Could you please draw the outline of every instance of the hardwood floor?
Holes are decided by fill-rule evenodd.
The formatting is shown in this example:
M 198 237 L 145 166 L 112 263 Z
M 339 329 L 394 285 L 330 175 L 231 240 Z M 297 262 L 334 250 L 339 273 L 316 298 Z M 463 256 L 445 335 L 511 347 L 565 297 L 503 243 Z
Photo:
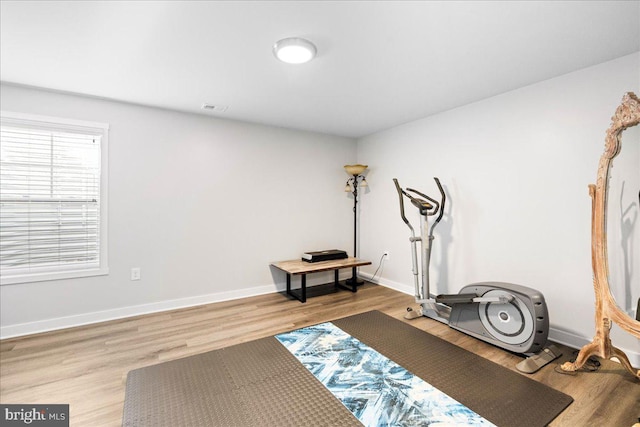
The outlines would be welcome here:
M 107 322 L 93 325 L 5 340 L 0 342 L 0 403 L 69 403 L 71 426 L 121 426 L 126 375 L 130 370 L 216 349 L 306 326 L 375 309 L 402 320 L 406 307 L 413 304 L 413 297 L 374 284 L 364 284 L 356 294 L 345 291 L 310 298 L 305 305 L 280 294 L 272 294 Z M 557 362 L 562 363 L 573 356 L 573 350 L 560 345 L 564 353 L 561 358 L 529 377 L 572 396 L 575 400 L 550 426 L 632 426 L 640 416 L 640 383 L 615 362 L 603 361 L 598 372 L 579 372 L 574 375 L 556 373 Z M 411 325 L 431 333 L 515 371 L 515 366 L 522 358 L 476 340 L 435 321 L 423 317 L 410 321 Z M 606 401 L 600 396 L 610 396 Z

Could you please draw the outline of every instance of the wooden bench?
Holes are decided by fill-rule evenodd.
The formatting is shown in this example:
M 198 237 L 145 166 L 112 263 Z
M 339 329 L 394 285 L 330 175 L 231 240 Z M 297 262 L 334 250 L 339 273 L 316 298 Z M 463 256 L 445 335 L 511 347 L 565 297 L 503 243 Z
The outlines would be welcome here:
M 353 268 L 366 265 L 370 265 L 371 261 L 366 261 L 352 257 L 344 259 L 316 262 L 312 263 L 300 260 L 295 260 L 283 261 L 271 263 L 272 266 L 285 272 L 287 277 L 286 282 L 286 290 L 287 294 L 292 296 L 302 302 L 306 302 L 307 294 L 306 289 L 306 274 L 330 271 L 334 271 L 334 284 L 336 288 L 341 288 L 349 290 L 353 292 L 357 292 L 357 284 L 353 282 L 350 288 L 339 283 L 338 270 L 346 268 Z M 301 275 L 301 288 L 293 290 L 291 288 L 291 275 Z

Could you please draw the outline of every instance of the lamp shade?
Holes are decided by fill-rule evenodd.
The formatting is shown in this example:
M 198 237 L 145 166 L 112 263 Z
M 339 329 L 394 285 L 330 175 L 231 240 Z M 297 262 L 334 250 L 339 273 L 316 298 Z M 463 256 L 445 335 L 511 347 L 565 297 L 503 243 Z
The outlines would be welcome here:
M 356 164 L 352 165 L 345 165 L 344 167 L 347 173 L 351 175 L 359 175 L 367 169 L 368 165 Z

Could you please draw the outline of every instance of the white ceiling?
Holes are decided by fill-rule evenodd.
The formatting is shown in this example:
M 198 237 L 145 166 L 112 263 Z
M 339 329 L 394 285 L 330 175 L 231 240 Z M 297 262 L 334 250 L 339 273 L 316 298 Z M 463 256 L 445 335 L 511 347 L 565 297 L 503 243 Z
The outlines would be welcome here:
M 381 1 L 317 1 L 207 2 L 105 1 L 37 2 L 0 1 L 0 79 L 5 82 L 41 87 L 214 116 L 351 137 L 358 137 L 625 55 L 640 51 L 640 1 L 460 1 L 389 2 Z M 288 65 L 275 60 L 270 47 L 278 40 L 290 36 L 304 37 L 317 44 L 318 57 L 305 65 Z M 226 113 L 202 111 L 202 103 L 228 105 Z

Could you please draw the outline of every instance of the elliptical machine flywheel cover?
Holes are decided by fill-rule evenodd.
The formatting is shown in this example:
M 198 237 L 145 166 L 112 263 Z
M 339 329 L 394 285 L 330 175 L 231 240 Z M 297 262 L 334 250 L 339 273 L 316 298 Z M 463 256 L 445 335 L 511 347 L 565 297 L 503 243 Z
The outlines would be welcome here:
M 505 303 L 494 302 L 478 303 L 478 309 L 479 317 L 483 325 L 488 332 L 497 339 L 505 343 L 510 344 L 517 345 L 525 343 L 532 335 L 534 322 L 532 314 L 528 309 L 525 304 L 518 296 L 503 290 L 497 289 L 488 291 L 481 297 L 498 297 L 503 296 L 508 298 L 513 297 L 512 301 Z
M 506 297 L 512 301 L 506 302 L 483 302 L 468 304 L 453 304 L 449 321 L 449 326 L 481 340 L 513 352 L 524 354 L 532 354 L 541 351 L 547 342 L 549 326 L 547 307 L 543 296 L 539 291 L 520 285 L 501 282 L 481 282 L 462 287 L 460 294 L 474 293 L 480 297 Z

